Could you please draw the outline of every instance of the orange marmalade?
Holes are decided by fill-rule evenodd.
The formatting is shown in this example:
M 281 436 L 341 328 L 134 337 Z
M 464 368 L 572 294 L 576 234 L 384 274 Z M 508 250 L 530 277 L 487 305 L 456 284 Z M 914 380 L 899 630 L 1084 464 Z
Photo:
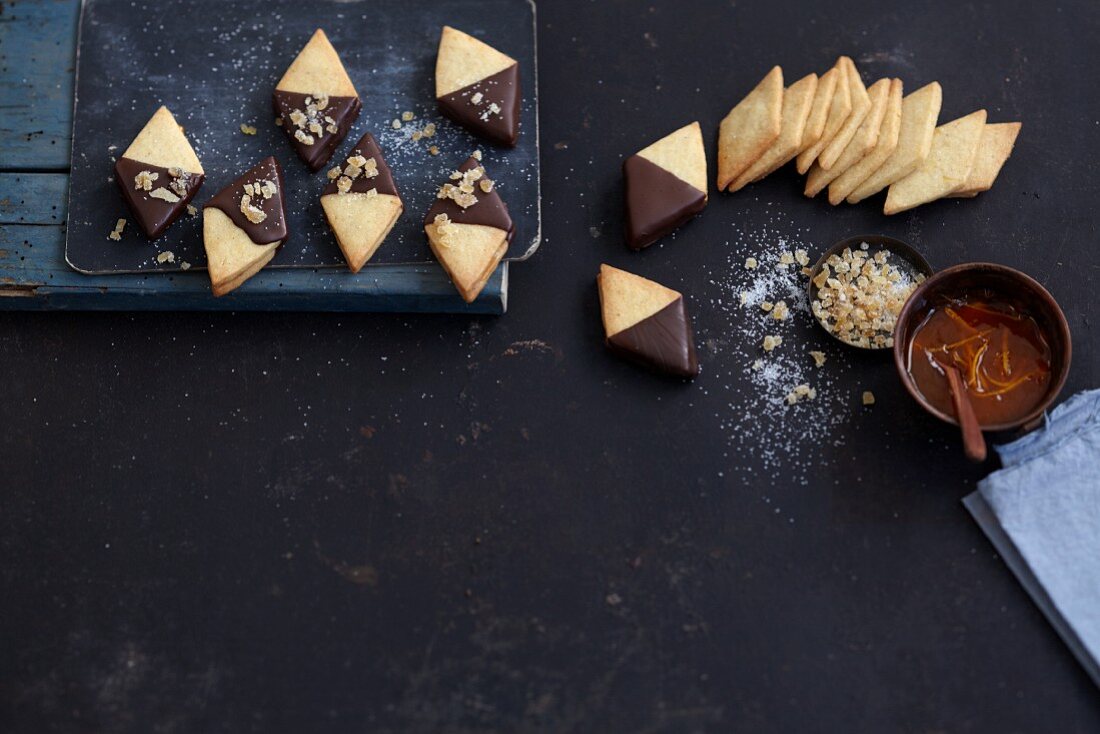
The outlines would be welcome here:
M 1048 343 L 1035 319 L 1012 304 L 999 300 L 992 293 L 945 299 L 929 310 L 913 334 L 908 349 L 907 370 L 918 390 L 932 405 L 945 414 L 955 415 L 944 365 L 952 365 L 959 370 L 980 425 L 992 425 L 1010 423 L 1026 415 L 1044 399 L 1050 384 L 1052 353 Z

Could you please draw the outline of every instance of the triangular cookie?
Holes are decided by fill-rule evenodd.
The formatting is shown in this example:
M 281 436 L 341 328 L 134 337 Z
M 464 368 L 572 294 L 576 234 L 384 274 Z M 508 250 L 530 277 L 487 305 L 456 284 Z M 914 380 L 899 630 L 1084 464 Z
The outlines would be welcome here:
M 116 163 L 115 168 L 115 179 L 125 200 L 147 237 L 154 239 L 160 236 L 183 212 L 204 181 L 204 172 L 200 162 L 180 127 L 169 110 L 161 105 Z
M 860 160 L 876 146 L 890 97 L 892 83 L 890 79 L 881 79 L 867 91 L 872 106 L 846 148 L 831 168 L 827 170 L 821 167 L 820 163 L 815 163 L 808 175 L 804 194 L 809 197 L 813 197 L 849 168 Z
M 603 264 L 597 279 L 606 343 L 611 351 L 627 359 L 671 375 L 690 378 L 699 374 L 691 324 L 680 293 L 640 276 Z
M 284 202 L 284 187 L 281 167 L 273 156 L 260 162 L 213 197 L 203 208 L 203 235 L 209 273 L 214 295 L 219 296 L 234 290 L 269 262 L 288 235 Z
M 745 98 L 732 108 L 719 127 L 717 188 L 722 191 L 745 170 L 761 157 L 780 135 L 783 92 L 783 75 L 781 67 L 775 66 L 770 71 Z
M 835 92 L 838 79 L 842 74 L 835 66 L 819 78 L 815 89 L 814 96 L 804 129 L 802 143 L 799 149 L 799 153 L 809 148 L 818 142 L 824 134 Z
M 977 155 L 979 144 L 987 115 L 985 110 L 978 111 L 940 126 L 936 128 L 929 154 L 919 168 L 907 177 L 890 185 L 883 212 L 888 215 L 902 212 L 949 195 L 962 188 L 966 182 Z
M 897 147 L 901 125 L 903 92 L 903 85 L 901 79 L 893 79 L 890 86 L 888 101 L 875 147 L 856 163 L 845 167 L 843 171 L 829 186 L 829 203 L 834 206 L 839 205 L 852 191 L 889 158 Z M 837 168 L 843 165 L 843 161 L 837 164 Z
M 846 78 L 848 83 L 852 107 L 851 113 L 837 133 L 824 148 L 818 158 L 818 165 L 827 170 L 832 168 L 854 136 L 871 108 L 871 101 L 867 91 L 862 81 L 858 70 L 851 59 L 845 55 L 842 59 L 846 67 Z
M 441 34 L 436 64 L 436 98 L 440 112 L 475 134 L 493 143 L 513 147 L 518 139 L 521 98 L 518 62 L 481 41 L 452 27 L 444 26 Z
M 693 122 L 650 145 L 624 161 L 623 168 L 625 191 L 626 225 L 626 243 L 633 249 L 642 249 L 664 236 L 703 210 L 707 202 L 705 149 L 699 124 Z
M 812 106 L 818 82 L 816 74 L 810 74 L 793 84 L 784 91 L 781 113 L 781 129 L 780 136 L 764 154 L 737 177 L 727 190 L 732 192 L 738 190 L 749 183 L 762 179 L 794 158 L 800 148 L 808 116 Z
M 955 197 L 972 197 L 991 188 L 1002 167 L 1012 153 L 1015 141 L 1021 128 L 1021 122 L 986 124 L 983 129 L 976 159 L 963 187 L 951 196 Z
M 425 217 L 425 229 L 432 251 L 466 302 L 473 303 L 503 257 L 514 234 L 514 226 L 507 207 L 496 190 L 495 185 L 487 176 L 479 155 L 475 154 L 462 165 L 439 190 L 436 200 Z
M 898 143 L 892 155 L 877 169 L 866 178 L 847 198 L 847 203 L 854 204 L 877 193 L 887 186 L 909 175 L 924 161 L 929 152 L 942 102 L 942 89 L 938 82 L 933 82 L 904 97 L 902 104 L 902 116 Z
M 403 204 L 393 180 L 392 173 L 372 135 L 367 133 L 357 143 L 346 160 L 328 172 L 329 181 L 322 193 L 321 202 L 328 222 L 352 272 L 358 272 L 374 253 L 392 228 L 403 211 Z
M 828 113 L 823 132 L 817 141 L 802 150 L 796 158 L 797 171 L 801 174 L 805 174 L 823 150 L 835 136 L 848 119 L 852 110 L 852 105 L 850 87 L 847 81 L 847 67 L 842 56 L 836 63 L 832 69 L 836 74 L 836 81 L 834 85 L 834 93 L 829 105 Z
M 288 68 L 273 92 L 273 105 L 275 114 L 300 158 L 315 172 L 325 165 L 358 116 L 361 109 L 360 99 L 337 53 L 322 30 L 318 29 Z

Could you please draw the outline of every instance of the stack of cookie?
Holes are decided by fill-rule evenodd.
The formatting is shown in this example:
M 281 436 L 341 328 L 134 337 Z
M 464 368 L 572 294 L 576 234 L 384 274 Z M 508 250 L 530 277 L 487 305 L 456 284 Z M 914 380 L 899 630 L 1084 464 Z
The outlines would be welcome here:
M 883 213 L 892 215 L 946 197 L 973 196 L 990 188 L 1014 147 L 1021 123 L 987 124 L 985 109 L 937 126 L 942 99 L 941 86 L 935 81 L 903 97 L 903 82 L 898 79 L 881 79 L 866 88 L 852 59 L 844 55 L 821 77 L 811 74 L 784 88 L 783 71 L 776 65 L 743 100 L 733 107 L 719 127 L 717 188 L 732 192 L 759 180 L 794 158 L 799 172 L 807 175 L 805 194 L 811 198 L 827 188 L 830 204 L 857 203 L 888 188 Z

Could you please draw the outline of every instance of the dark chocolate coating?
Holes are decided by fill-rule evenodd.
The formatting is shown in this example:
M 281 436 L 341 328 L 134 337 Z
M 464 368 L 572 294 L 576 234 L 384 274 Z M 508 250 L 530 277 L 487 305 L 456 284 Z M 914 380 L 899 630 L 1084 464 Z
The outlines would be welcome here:
M 667 374 L 685 378 L 694 378 L 699 371 L 690 319 L 686 312 L 683 299 L 679 297 L 659 311 L 628 328 L 607 338 L 606 343 L 612 352 L 629 360 Z
M 134 179 L 142 171 L 159 174 L 153 185 L 153 189 L 164 187 L 178 196 L 169 186 L 173 179 L 165 168 L 148 164 L 121 156 L 117 161 L 115 167 L 115 179 L 129 208 L 148 238 L 154 240 L 164 233 L 168 226 L 180 216 L 204 182 L 204 174 L 188 172 L 190 179 L 184 196 L 177 202 L 169 202 L 149 196 L 151 192 L 135 189 Z
M 380 195 L 391 195 L 400 197 L 393 178 L 391 169 L 386 162 L 376 141 L 370 133 L 365 133 L 344 160 L 338 161 L 342 170 L 346 164 L 346 158 L 359 155 L 367 159 L 374 158 L 377 165 L 378 175 L 372 178 L 368 178 L 362 175 L 352 180 L 351 192 L 365 193 L 373 188 Z M 335 181 L 331 179 L 322 192 L 322 196 L 339 193 Z
M 274 157 L 267 157 L 223 189 L 204 205 L 204 209 L 211 207 L 220 209 L 258 245 L 264 245 L 279 241 L 285 242 L 288 236 L 284 200 L 284 185 L 281 166 Z M 277 191 L 271 198 L 265 199 L 261 196 L 254 196 L 251 203 L 265 212 L 267 218 L 257 224 L 251 222 L 240 210 L 244 184 L 261 183 L 265 180 L 270 180 L 276 183 Z
M 624 160 L 623 169 L 625 187 L 626 241 L 630 249 L 639 250 L 648 246 L 669 233 L 703 210 L 706 204 L 706 194 L 697 189 L 665 169 L 638 155 L 634 155 Z
M 490 193 L 485 193 L 475 184 L 475 196 L 479 199 L 477 203 L 464 209 L 450 199 L 436 199 L 425 217 L 425 224 L 432 224 L 437 215 L 446 214 L 451 221 L 457 223 L 491 226 L 506 231 L 508 243 L 513 238 L 515 229 L 507 207 L 495 188 Z M 476 158 L 470 157 L 458 170 L 463 173 L 482 165 Z
M 438 110 L 445 116 L 453 120 L 475 134 L 495 144 L 514 148 L 518 139 L 521 96 L 518 62 L 505 69 L 459 90 L 437 98 Z M 470 98 L 479 91 L 483 96 L 481 103 L 475 105 Z M 501 108 L 498 114 L 488 113 L 490 103 L 495 103 Z
M 312 171 L 317 171 L 326 165 L 338 145 L 343 141 L 360 112 L 361 104 L 359 97 L 329 96 L 328 106 L 320 115 L 332 117 L 338 129 L 336 133 L 329 133 L 324 129 L 320 135 L 304 130 L 315 138 L 313 145 L 307 145 L 297 140 L 294 135 L 298 128 L 290 120 L 291 113 L 296 109 L 305 112 L 306 106 L 305 98 L 316 96 L 276 89 L 273 93 L 273 106 L 275 114 L 283 119 L 282 127 L 300 158 L 309 166 Z M 326 125 L 322 120 L 322 128 Z

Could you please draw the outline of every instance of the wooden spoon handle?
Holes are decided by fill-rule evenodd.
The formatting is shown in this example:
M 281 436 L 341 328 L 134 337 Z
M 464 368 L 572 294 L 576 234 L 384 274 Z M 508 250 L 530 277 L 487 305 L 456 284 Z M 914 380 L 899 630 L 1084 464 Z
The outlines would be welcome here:
M 987 456 L 987 447 L 978 421 L 972 405 L 966 393 L 959 370 L 953 366 L 945 366 L 945 370 L 950 386 L 955 413 L 961 429 L 965 455 L 972 461 L 979 463 L 984 462 Z

